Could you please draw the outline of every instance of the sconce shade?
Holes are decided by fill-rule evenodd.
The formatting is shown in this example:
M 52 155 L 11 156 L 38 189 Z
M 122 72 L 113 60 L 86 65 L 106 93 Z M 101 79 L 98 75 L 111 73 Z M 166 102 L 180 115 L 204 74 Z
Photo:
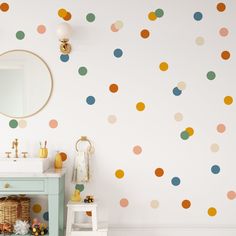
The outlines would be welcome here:
M 64 54 L 69 54 L 71 51 L 71 46 L 68 42 L 72 33 L 72 29 L 70 25 L 68 23 L 62 22 L 64 23 L 60 23 L 57 27 L 57 31 L 56 29 L 57 35 L 61 43 L 60 47 L 60 51 Z

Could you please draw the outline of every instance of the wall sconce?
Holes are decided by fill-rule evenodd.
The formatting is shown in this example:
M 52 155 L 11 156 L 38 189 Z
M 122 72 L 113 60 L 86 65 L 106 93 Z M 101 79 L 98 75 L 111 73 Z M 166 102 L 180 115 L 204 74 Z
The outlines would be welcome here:
M 63 22 L 64 23 L 60 23 L 57 27 L 57 35 L 59 39 L 59 40 L 61 43 L 60 47 L 60 51 L 64 54 L 69 54 L 71 51 L 71 46 L 68 42 L 72 32 L 72 30 L 71 26 L 67 23 Z

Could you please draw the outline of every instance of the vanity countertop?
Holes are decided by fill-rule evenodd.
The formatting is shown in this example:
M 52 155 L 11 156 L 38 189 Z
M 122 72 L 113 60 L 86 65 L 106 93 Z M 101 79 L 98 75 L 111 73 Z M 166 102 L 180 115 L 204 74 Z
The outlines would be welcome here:
M 46 178 L 44 177 L 51 178 L 57 178 L 62 176 L 65 175 L 66 172 L 66 168 L 58 169 L 51 168 L 42 173 L 12 173 L 4 172 L 6 173 L 0 172 L 0 178 L 7 177 L 16 178 L 14 177 L 19 177 L 23 178 L 26 177 L 26 178 L 30 177 L 34 178 L 33 177 L 41 178 L 39 177 Z

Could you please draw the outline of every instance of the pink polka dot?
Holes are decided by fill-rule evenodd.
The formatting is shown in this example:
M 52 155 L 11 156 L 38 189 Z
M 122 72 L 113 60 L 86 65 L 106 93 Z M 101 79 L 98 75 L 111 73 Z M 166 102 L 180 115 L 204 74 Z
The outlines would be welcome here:
M 50 120 L 49 125 L 51 128 L 57 128 L 58 124 L 58 121 L 54 119 L 52 120 Z
M 229 32 L 227 28 L 224 27 L 220 29 L 219 32 L 220 36 L 225 37 L 227 36 Z
M 120 206 L 123 207 L 127 207 L 129 203 L 129 201 L 125 198 L 124 198 L 120 200 Z
M 134 154 L 138 155 L 141 154 L 142 150 L 141 146 L 137 145 L 133 147 L 133 150 Z
M 38 33 L 42 34 L 46 32 L 46 27 L 43 25 L 39 25 L 37 28 Z
M 220 133 L 224 133 L 226 129 L 226 128 L 224 124 L 218 124 L 217 127 L 217 131 Z
M 231 200 L 232 200 L 236 198 L 236 193 L 233 191 L 229 191 L 227 194 L 227 198 Z
M 116 24 L 112 24 L 111 27 L 111 31 L 113 32 L 117 32 L 118 30 L 115 25 Z

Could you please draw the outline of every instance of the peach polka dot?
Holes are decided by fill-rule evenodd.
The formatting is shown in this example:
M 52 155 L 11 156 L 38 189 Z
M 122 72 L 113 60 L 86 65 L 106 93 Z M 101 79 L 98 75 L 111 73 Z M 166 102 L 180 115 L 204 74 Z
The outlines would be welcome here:
M 227 194 L 227 198 L 231 200 L 235 199 L 236 197 L 236 192 L 234 191 L 229 191 Z
M 127 207 L 129 203 L 128 199 L 124 198 L 120 200 L 120 206 L 123 207 Z
M 46 27 L 43 25 L 39 25 L 37 28 L 37 32 L 41 34 L 42 34 L 46 32 Z
M 54 119 L 52 119 L 51 121 L 50 119 L 49 126 L 52 128 L 57 128 L 58 124 L 58 121 Z
M 226 129 L 225 125 L 223 124 L 218 124 L 217 129 L 218 132 L 220 133 L 224 133 Z
M 142 151 L 142 147 L 138 145 L 134 147 L 133 150 L 134 154 L 138 155 L 141 154 Z

